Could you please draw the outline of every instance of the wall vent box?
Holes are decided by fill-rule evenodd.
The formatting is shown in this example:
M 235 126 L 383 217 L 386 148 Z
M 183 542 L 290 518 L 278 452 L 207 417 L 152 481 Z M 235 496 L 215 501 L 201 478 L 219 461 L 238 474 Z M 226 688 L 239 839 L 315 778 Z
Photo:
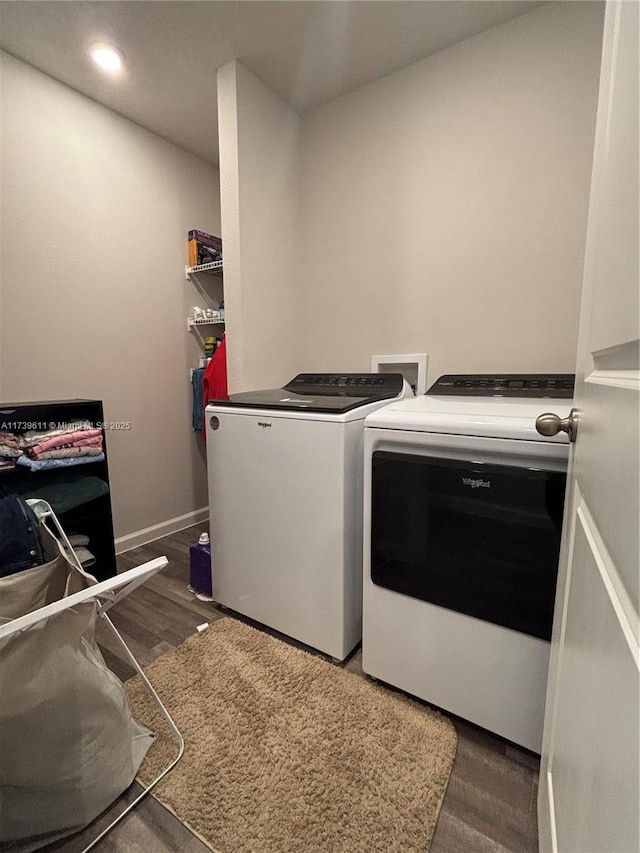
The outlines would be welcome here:
M 426 393 L 427 383 L 427 369 L 428 357 L 426 353 L 414 354 L 371 355 L 371 373 L 401 373 L 417 396 Z

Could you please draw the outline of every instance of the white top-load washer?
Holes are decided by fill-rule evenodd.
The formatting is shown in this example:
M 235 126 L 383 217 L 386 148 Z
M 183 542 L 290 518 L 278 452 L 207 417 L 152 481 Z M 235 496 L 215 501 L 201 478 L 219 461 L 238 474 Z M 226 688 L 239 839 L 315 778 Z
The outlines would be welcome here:
M 226 398 L 209 401 L 205 411 L 209 490 L 213 596 L 217 602 L 342 661 L 361 639 L 362 586 L 362 471 L 364 418 L 393 399 L 412 393 L 401 374 L 300 374 L 283 388 L 232 394 Z
M 569 445 L 567 434 L 544 436 L 536 431 L 536 417 L 549 410 L 565 418 L 571 407 L 573 375 L 443 376 L 421 397 L 395 402 L 367 417 L 365 432 L 363 635 L 363 670 L 369 674 L 535 751 L 540 751 Z

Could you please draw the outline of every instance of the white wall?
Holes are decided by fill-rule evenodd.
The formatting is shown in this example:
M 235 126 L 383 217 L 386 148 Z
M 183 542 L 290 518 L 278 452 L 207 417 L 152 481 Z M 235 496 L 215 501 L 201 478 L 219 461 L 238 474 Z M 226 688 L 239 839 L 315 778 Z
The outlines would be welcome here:
M 107 433 L 115 528 L 117 538 L 207 506 L 206 471 L 202 441 L 191 429 L 191 391 L 188 372 L 202 352 L 186 329 L 187 312 L 203 298 L 184 278 L 187 230 L 193 228 L 220 234 L 218 170 L 211 166 L 11 57 L 2 54 L 1 236 L 1 314 L 2 366 L 0 397 L 5 402 L 86 397 L 103 399 L 106 420 L 131 422 L 130 431 Z
M 430 358 L 428 383 L 447 372 L 497 372 L 574 371 L 598 78 L 603 9 L 598 3 L 554 3 L 463 42 L 303 116 L 302 126 L 302 251 L 300 278 L 304 285 L 301 317 L 308 319 L 300 342 L 299 369 L 368 370 L 370 354 L 427 352 Z
M 471 39 L 305 115 L 302 120 L 238 62 L 221 69 L 218 85 L 230 390 L 277 386 L 301 370 L 368 370 L 370 354 L 427 351 L 430 356 L 430 381 L 442 372 L 573 370 L 597 89 L 602 10 L 597 3 L 552 4 Z M 220 234 L 218 170 L 12 58 L 2 55 L 2 88 L 0 397 L 4 402 L 84 396 L 104 399 L 107 420 L 130 421 L 132 430 L 107 436 L 117 537 L 193 512 L 207 503 L 204 448 L 191 430 L 188 370 L 201 352 L 186 330 L 186 313 L 203 298 L 183 277 L 186 230 L 194 227 Z
M 218 71 L 218 93 L 222 228 L 225 268 L 224 278 L 229 391 L 282 386 L 298 369 L 298 351 L 301 332 L 306 334 L 306 326 L 298 323 L 300 286 L 297 274 L 299 164 L 298 148 L 299 118 L 285 103 L 237 61 L 232 61 Z

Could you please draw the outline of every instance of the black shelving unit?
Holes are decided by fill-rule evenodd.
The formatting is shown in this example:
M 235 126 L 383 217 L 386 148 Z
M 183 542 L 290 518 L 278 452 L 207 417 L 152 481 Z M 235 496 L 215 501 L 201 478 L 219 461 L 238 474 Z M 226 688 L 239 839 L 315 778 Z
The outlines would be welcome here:
M 89 549 L 96 558 L 96 564 L 87 570 L 102 580 L 117 574 L 108 469 L 106 436 L 103 428 L 104 461 L 34 472 L 20 466 L 14 469 L 0 471 L 0 496 L 17 494 L 26 499 L 40 497 L 49 502 L 67 534 L 80 533 L 89 537 Z M 76 399 L 55 401 L 0 403 L 0 429 L 7 429 L 16 433 L 23 433 L 30 429 L 55 428 L 56 424 L 87 420 L 94 426 L 104 422 L 102 401 L 97 400 Z

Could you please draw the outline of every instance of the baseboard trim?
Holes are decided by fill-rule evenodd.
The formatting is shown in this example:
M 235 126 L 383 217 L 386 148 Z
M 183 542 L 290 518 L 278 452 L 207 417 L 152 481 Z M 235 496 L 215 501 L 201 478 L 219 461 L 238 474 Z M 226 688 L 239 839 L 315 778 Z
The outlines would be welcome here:
M 209 510 L 207 506 L 181 516 L 170 519 L 166 521 L 118 538 L 115 541 L 116 554 L 121 554 L 191 526 L 208 521 L 209 515 Z

